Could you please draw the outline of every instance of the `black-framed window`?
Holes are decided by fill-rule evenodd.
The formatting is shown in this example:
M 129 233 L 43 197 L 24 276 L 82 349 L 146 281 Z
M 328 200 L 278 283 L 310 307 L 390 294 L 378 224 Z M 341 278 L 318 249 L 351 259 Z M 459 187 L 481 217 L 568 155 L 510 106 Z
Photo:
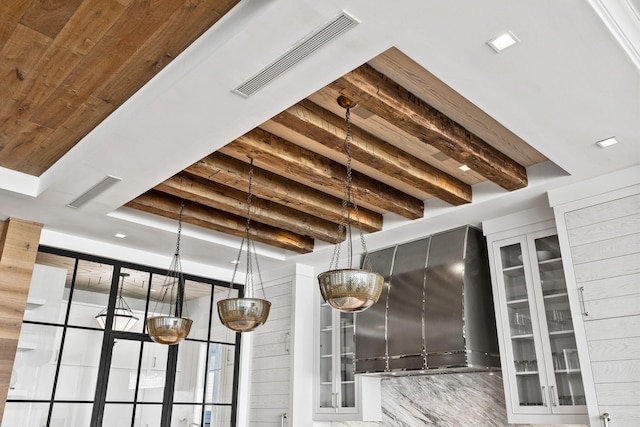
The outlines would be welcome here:
M 221 324 L 216 315 L 216 302 L 229 294 L 242 296 L 242 287 L 211 279 L 185 274 L 185 292 L 183 315 L 194 320 L 189 337 L 178 345 L 170 346 L 153 343 L 146 333 L 145 318 L 168 313 L 170 307 L 160 302 L 168 271 L 127 262 L 41 246 L 38 253 L 17 351 L 2 427 L 18 425 L 96 427 L 104 425 L 177 427 L 186 426 L 235 426 L 240 345 L 240 335 L 230 331 Z M 120 294 L 136 318 L 127 330 L 119 330 L 113 320 Z M 104 329 L 95 317 L 106 307 L 107 320 Z

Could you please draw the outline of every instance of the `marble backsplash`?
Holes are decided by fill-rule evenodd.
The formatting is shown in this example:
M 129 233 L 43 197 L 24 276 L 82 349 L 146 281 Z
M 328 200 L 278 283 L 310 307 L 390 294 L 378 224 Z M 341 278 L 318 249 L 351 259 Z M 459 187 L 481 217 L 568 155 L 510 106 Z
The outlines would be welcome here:
M 379 422 L 332 422 L 332 427 L 418 427 L 423 426 L 446 427 L 503 427 L 507 426 L 530 427 L 548 427 L 540 425 L 507 424 L 502 378 L 499 374 L 481 373 L 466 373 L 460 375 L 456 374 L 384 378 L 382 382 L 382 401 L 383 419 Z

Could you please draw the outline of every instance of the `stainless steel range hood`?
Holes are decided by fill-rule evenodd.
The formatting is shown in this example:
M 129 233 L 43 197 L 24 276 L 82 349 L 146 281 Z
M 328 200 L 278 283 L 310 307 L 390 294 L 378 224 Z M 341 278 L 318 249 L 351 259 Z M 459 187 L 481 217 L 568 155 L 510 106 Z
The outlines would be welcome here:
M 400 375 L 450 373 L 498 370 L 500 365 L 486 244 L 480 230 L 466 226 L 408 243 L 369 253 L 373 269 L 385 277 L 385 285 L 379 301 L 369 309 L 356 315 L 355 354 L 355 373 L 371 373 Z

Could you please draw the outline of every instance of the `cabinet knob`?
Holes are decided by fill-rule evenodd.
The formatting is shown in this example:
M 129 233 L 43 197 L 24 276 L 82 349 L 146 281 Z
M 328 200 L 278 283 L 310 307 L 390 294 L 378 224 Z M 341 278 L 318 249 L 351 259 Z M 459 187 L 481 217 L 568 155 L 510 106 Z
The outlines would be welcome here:
M 609 421 L 611 421 L 610 414 L 608 413 L 604 413 L 601 415 L 601 419 L 602 417 L 604 423 L 604 427 L 609 427 Z

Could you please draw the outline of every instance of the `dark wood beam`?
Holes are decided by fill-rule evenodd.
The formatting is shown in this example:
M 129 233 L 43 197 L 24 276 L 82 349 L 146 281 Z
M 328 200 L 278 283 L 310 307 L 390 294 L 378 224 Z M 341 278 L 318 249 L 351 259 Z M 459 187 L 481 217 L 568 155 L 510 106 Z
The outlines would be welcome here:
M 353 138 L 351 144 L 352 159 L 367 165 L 388 176 L 399 180 L 454 205 L 459 205 L 472 202 L 472 193 L 470 185 L 401 150 L 394 146 L 351 124 Z M 308 100 L 304 100 L 272 118 L 271 120 L 286 127 L 295 132 L 318 142 L 336 151 L 342 152 L 346 135 L 346 126 L 344 117 L 340 117 Z
M 239 216 L 247 216 L 247 193 L 227 186 L 216 183 L 192 174 L 182 172 L 157 185 L 155 189 L 172 195 Z M 337 224 L 279 204 L 256 197 L 252 187 L 251 218 L 258 222 L 331 243 L 336 243 L 344 241 L 346 232 L 339 233 Z
M 252 193 L 259 198 L 271 201 L 308 214 L 339 224 L 345 216 L 342 207 L 341 199 L 304 185 L 297 181 L 292 180 L 254 166 Z M 208 180 L 237 189 L 248 189 L 249 164 L 241 160 L 216 152 L 185 169 L 188 173 L 199 176 Z M 381 231 L 383 222 L 382 215 L 359 206 L 358 211 L 362 230 L 368 232 Z
M 183 212 L 183 222 L 243 238 L 246 230 L 246 218 L 194 203 L 186 201 Z M 307 236 L 303 236 L 284 230 L 257 222 L 251 221 L 250 236 L 253 241 L 263 243 L 302 254 L 313 252 L 314 240 Z M 180 209 L 181 199 L 154 190 L 150 190 L 128 203 L 124 206 L 145 212 L 177 220 Z
M 217 150 L 238 159 L 252 157 L 255 164 L 259 167 L 295 180 L 330 193 L 337 197 L 343 197 L 345 186 L 346 168 L 339 163 L 311 151 L 305 149 L 261 129 L 256 128 L 227 145 Z M 363 174 L 353 171 L 352 176 L 352 188 L 354 197 L 357 204 L 381 213 L 392 212 L 409 219 L 417 219 L 423 217 L 424 205 L 422 201 L 381 182 L 374 180 Z
M 395 82 L 368 65 L 365 64 L 328 85 L 395 126 L 417 137 L 423 142 L 433 146 L 458 162 L 464 164 L 491 181 L 510 191 L 527 187 L 527 176 L 525 168 L 420 99 Z

